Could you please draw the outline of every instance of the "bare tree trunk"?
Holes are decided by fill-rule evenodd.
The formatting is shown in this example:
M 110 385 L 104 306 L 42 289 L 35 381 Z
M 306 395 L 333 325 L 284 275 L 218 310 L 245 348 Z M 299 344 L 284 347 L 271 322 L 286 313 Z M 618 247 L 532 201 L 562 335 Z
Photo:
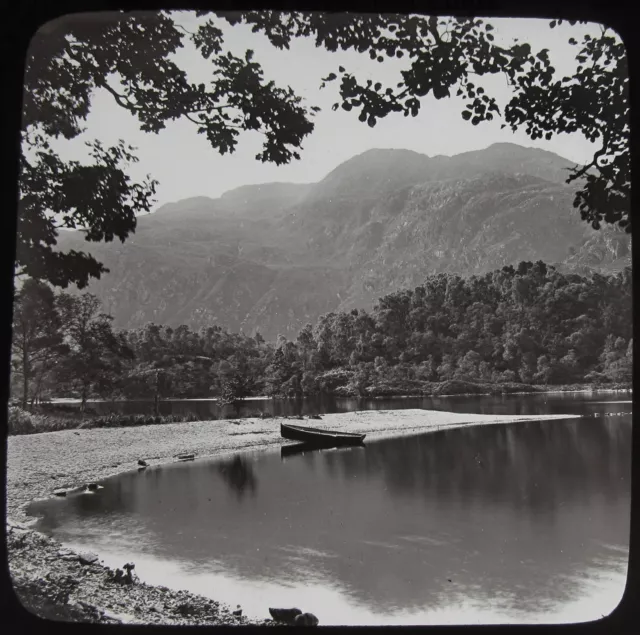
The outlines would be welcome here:
M 27 351 L 26 346 L 23 346 L 23 366 L 22 370 L 23 378 L 23 393 L 22 406 L 23 410 L 27 410 L 28 400 L 29 372 L 29 363 Z
M 40 401 L 40 395 L 43 378 L 42 370 L 36 378 L 35 385 L 33 389 L 31 401 L 32 405 L 38 405 Z
M 82 384 L 81 402 L 81 406 L 80 411 L 83 416 L 84 414 L 86 405 L 87 397 L 87 387 L 85 383 Z
M 159 371 L 156 371 L 156 382 L 155 389 L 154 406 L 154 410 L 155 416 L 159 416 Z

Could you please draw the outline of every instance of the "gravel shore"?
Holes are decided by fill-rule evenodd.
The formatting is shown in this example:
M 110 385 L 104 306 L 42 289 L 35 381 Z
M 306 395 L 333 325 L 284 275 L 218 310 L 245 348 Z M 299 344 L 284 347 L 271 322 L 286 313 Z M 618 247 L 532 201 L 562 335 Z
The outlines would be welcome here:
M 289 443 L 280 437 L 280 418 L 166 424 L 127 428 L 82 429 L 9 437 L 7 463 L 7 529 L 10 570 L 16 591 L 22 603 L 36 614 L 54 619 L 110 623 L 207 624 L 270 624 L 248 620 L 231 609 L 209 599 L 185 592 L 147 585 L 135 580 L 132 584 L 115 579 L 123 575 L 102 565 L 97 556 L 83 556 L 63 549 L 59 543 L 30 529 L 33 519 L 26 515 L 25 508 L 31 501 L 51 497 L 56 489 L 73 489 L 125 471 L 137 469 L 137 461 L 144 458 L 150 465 L 176 461 L 179 454 L 196 454 L 196 459 L 245 449 L 258 450 Z M 322 420 L 299 422 L 303 425 L 368 434 L 366 440 L 467 425 L 481 425 L 545 419 L 568 419 L 578 415 L 546 415 L 534 416 L 482 415 L 419 410 L 397 410 L 393 411 L 365 411 L 323 415 Z

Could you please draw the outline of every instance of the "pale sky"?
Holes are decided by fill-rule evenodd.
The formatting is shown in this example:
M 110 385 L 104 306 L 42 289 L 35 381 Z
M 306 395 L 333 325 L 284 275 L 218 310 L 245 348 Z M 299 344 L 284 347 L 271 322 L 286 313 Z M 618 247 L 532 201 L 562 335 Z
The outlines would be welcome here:
M 331 83 L 321 90 L 321 78 L 343 66 L 360 80 L 370 78 L 387 86 L 394 86 L 401 80 L 399 70 L 407 67 L 407 58 L 380 63 L 370 60 L 367 54 L 340 51 L 333 53 L 317 48 L 311 39 L 294 40 L 289 51 L 276 50 L 262 34 L 253 34 L 247 26 L 231 26 L 220 20 L 225 36 L 224 48 L 241 57 L 248 48 L 255 51 L 254 60 L 262 65 L 266 80 L 272 79 L 280 86 L 289 86 L 309 104 L 321 107 L 322 111 L 314 117 L 315 129 L 304 141 L 300 160 L 285 166 L 261 163 L 254 158 L 261 148 L 261 134 L 242 132 L 235 154 L 222 156 L 209 146 L 204 136 L 197 134 L 194 124 L 184 121 L 168 123 L 166 129 L 157 134 L 141 133 L 137 119 L 116 105 L 106 90 L 96 92 L 84 134 L 72 141 L 55 142 L 55 147 L 64 158 L 82 160 L 86 153 L 83 142 L 97 138 L 110 145 L 122 139 L 135 146 L 140 160 L 128 173 L 139 180 L 149 173 L 159 182 L 156 206 L 194 196 L 218 197 L 224 192 L 242 185 L 277 181 L 304 183 L 319 181 L 343 161 L 372 148 L 405 148 L 429 155 L 451 155 L 484 148 L 496 142 L 509 142 L 550 150 L 576 162 L 584 162 L 598 148 L 578 134 L 554 136 L 550 141 L 531 141 L 524 131 L 514 134 L 507 128 L 500 130 L 500 119 L 474 126 L 462 120 L 463 98 L 450 97 L 439 101 L 430 96 L 423 100 L 419 115 L 415 118 L 393 113 L 380 120 L 374 128 L 358 121 L 356 112 L 332 111 L 330 106 L 338 100 L 338 82 Z M 552 64 L 560 77 L 573 74 L 577 49 L 566 42 L 572 36 L 580 41 L 583 32 L 600 33 L 596 24 L 549 28 L 549 20 L 521 19 L 492 19 L 497 43 L 509 44 L 513 38 L 530 43 L 534 50 L 548 48 Z M 175 57 L 193 81 L 208 81 L 211 64 L 202 58 L 187 39 Z M 502 77 L 486 77 L 477 82 L 505 103 L 510 93 Z M 192 31 L 196 21 L 192 14 L 181 13 L 179 22 Z

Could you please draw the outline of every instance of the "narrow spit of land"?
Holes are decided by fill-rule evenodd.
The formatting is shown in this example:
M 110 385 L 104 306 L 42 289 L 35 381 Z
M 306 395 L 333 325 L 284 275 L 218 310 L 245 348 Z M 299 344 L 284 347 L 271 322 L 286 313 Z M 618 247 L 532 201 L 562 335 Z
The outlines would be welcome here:
M 82 558 L 62 549 L 59 543 L 32 530 L 28 525 L 34 520 L 26 515 L 25 508 L 33 500 L 51 497 L 56 489 L 73 489 L 127 471 L 137 469 L 137 461 L 143 459 L 152 465 L 175 461 L 177 455 L 193 453 L 198 458 L 246 450 L 264 450 L 287 442 L 280 437 L 281 418 L 182 423 L 124 428 L 82 429 L 9 437 L 7 463 L 7 527 L 10 571 L 18 597 L 31 611 L 44 616 L 75 621 L 183 624 L 265 624 L 269 623 L 251 621 L 214 601 L 188 593 L 144 584 L 123 585 L 114 581 L 114 572 L 92 558 Z M 417 410 L 365 411 L 324 415 L 321 420 L 299 422 L 303 425 L 367 434 L 367 440 L 462 426 L 513 423 L 532 420 L 576 418 L 580 415 L 481 415 Z

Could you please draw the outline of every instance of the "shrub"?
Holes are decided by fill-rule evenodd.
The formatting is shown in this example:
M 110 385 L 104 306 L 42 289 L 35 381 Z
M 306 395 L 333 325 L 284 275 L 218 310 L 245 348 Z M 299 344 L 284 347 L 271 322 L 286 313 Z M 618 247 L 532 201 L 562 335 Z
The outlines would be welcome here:
M 593 370 L 586 374 L 584 378 L 586 382 L 597 384 L 603 384 L 609 382 L 610 378 L 605 374 L 601 372 L 595 371 L 597 370 Z
M 319 375 L 317 379 L 317 383 L 321 391 L 332 393 L 339 387 L 346 387 L 353 375 L 354 372 L 343 369 L 332 369 L 334 370 L 327 371 Z
M 111 413 L 107 415 L 97 416 L 81 420 L 77 412 L 67 413 L 63 416 L 55 416 L 25 411 L 17 406 L 13 406 L 9 408 L 8 426 L 10 435 L 29 434 L 69 429 L 86 429 L 141 426 L 200 421 L 204 420 L 196 413 L 174 414 L 164 415 Z M 258 412 L 257 417 L 268 418 L 272 416 L 268 413 Z M 226 416 L 225 419 L 238 419 L 236 415 Z
M 453 395 L 476 394 L 488 394 L 492 391 L 488 387 L 480 384 L 457 380 L 447 380 L 438 385 L 433 392 L 436 395 Z
M 9 407 L 8 416 L 8 432 L 10 435 L 25 434 L 30 434 L 35 432 L 34 415 L 16 406 Z
M 535 386 L 530 384 L 524 383 L 510 382 L 512 383 L 507 383 L 498 385 L 497 388 L 500 393 L 504 393 L 508 394 L 513 393 L 523 393 L 540 392 L 541 390 L 539 386 Z
M 8 416 L 8 435 L 19 435 L 32 434 L 70 429 L 77 427 L 77 421 L 35 413 L 28 412 L 17 406 L 9 407 Z

